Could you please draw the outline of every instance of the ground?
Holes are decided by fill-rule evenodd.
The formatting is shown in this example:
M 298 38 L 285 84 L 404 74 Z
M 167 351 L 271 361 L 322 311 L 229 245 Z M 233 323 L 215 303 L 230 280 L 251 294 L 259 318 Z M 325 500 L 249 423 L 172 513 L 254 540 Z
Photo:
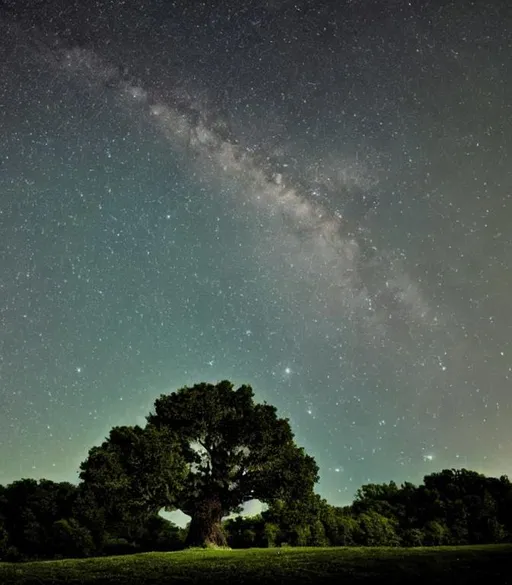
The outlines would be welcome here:
M 512 545 L 403 549 L 375 548 L 307 548 L 224 550 L 192 550 L 181 552 L 139 554 L 127 556 L 40 562 L 21 564 L 0 563 L 0 584 L 61 585 L 65 584 L 84 585 L 140 585 L 176 585 L 223 584 L 227 585 L 318 584 L 336 583 L 345 585 L 369 583 L 449 585 L 458 584 L 512 585 Z

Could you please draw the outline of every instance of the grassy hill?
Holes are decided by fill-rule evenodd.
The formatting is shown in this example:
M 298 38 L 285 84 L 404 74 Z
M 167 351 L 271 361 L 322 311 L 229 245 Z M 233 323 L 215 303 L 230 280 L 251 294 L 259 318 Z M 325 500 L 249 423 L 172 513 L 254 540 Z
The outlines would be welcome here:
M 480 546 L 404 549 L 374 548 L 297 548 L 233 550 L 195 550 L 165 553 L 149 553 L 126 556 L 71 560 L 36 562 L 21 564 L 0 563 L 0 584 L 5 585 L 11 584 L 58 585 L 64 584 L 99 585 L 108 584 L 141 585 L 146 584 L 173 585 L 210 584 L 243 585 L 337 583 L 345 585 L 356 583 L 377 583 L 450 584 L 482 583 L 486 585 L 512 584 L 512 545 Z

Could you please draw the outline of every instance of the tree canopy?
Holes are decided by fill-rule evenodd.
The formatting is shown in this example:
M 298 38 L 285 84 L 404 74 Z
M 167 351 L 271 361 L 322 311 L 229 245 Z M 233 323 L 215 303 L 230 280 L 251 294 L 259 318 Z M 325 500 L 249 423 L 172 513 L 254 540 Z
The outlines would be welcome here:
M 145 520 L 167 506 L 181 488 L 186 474 L 185 461 L 180 452 L 174 435 L 163 428 L 158 430 L 149 425 L 144 429 L 139 426 L 119 426 L 112 429 L 107 440 L 100 446 L 93 447 L 89 452 L 88 458 L 80 466 L 80 476 L 85 491 L 92 493 L 96 501 L 102 503 L 102 509 L 111 528 L 120 525 L 134 525 Z
M 121 521 L 127 514 L 147 516 L 164 507 L 167 511 L 180 510 L 192 518 L 187 541 L 189 545 L 226 545 L 226 540 L 220 525 L 222 518 L 240 510 L 245 502 L 255 499 L 268 503 L 284 498 L 302 498 L 311 493 L 318 478 L 318 468 L 313 458 L 296 445 L 288 420 L 278 417 L 275 406 L 255 403 L 252 388 L 244 385 L 235 390 L 231 382 L 223 381 L 215 385 L 203 383 L 183 388 L 172 394 L 160 396 L 155 403 L 155 410 L 147 418 L 147 427 L 115 427 L 101 447 L 94 447 L 81 467 L 81 479 L 100 497 L 109 493 L 109 518 Z
M 80 485 L 46 480 L 20 479 L 0 488 L 0 560 L 74 557 L 156 550 L 176 550 L 185 546 L 228 545 L 233 547 L 308 546 L 430 546 L 512 542 L 512 484 L 506 476 L 495 478 L 464 469 L 447 469 L 425 476 L 422 485 L 394 482 L 362 485 L 351 506 L 334 507 L 312 490 L 319 474 L 315 461 L 296 445 L 288 420 L 278 417 L 275 406 L 256 403 L 250 386 L 235 388 L 229 381 L 216 384 L 198 384 L 158 398 L 144 426 L 115 426 L 101 445 L 92 447 L 86 460 L 80 465 Z M 253 517 L 226 518 L 252 498 L 267 504 L 267 509 Z M 187 531 L 158 515 L 161 509 L 182 511 L 192 517 Z

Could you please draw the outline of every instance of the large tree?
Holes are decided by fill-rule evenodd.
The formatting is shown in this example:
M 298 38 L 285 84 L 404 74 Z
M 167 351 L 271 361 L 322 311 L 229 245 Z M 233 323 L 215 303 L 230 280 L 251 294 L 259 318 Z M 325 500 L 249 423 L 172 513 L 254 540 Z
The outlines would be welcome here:
M 153 437 L 153 446 L 139 439 L 139 451 L 168 448 L 167 459 L 148 453 L 153 459 L 142 462 L 140 470 L 132 464 L 129 475 L 125 456 L 116 446 L 113 462 L 109 455 L 102 464 L 101 460 L 109 451 L 108 442 L 102 446 L 101 451 L 91 452 L 97 462 L 93 466 L 86 461 L 82 466 L 82 479 L 114 487 L 118 494 L 130 502 L 132 509 L 145 509 L 153 511 L 160 506 L 168 511 L 180 510 L 191 517 L 187 546 L 226 545 L 226 539 L 221 527 L 221 519 L 233 512 L 239 512 L 245 502 L 254 499 L 267 503 L 289 498 L 300 499 L 310 494 L 318 477 L 318 468 L 314 460 L 296 445 L 288 420 L 277 417 L 276 408 L 270 405 L 254 403 L 252 388 L 244 385 L 236 390 L 230 382 L 223 381 L 215 385 L 205 383 L 183 388 L 172 394 L 160 396 L 155 403 L 155 410 L 147 418 L 147 427 L 137 430 L 138 437 L 150 432 Z M 165 461 L 173 462 L 174 467 L 164 474 Z M 152 466 L 152 460 L 160 467 L 156 473 Z M 86 469 L 95 470 L 87 476 Z M 129 455 L 131 447 L 125 451 Z

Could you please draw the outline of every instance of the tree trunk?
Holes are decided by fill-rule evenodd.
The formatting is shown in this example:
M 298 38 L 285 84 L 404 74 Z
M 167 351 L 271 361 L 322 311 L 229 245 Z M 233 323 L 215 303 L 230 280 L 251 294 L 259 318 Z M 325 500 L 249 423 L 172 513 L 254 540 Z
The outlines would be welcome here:
M 218 498 L 211 497 L 198 503 L 193 512 L 188 534 L 186 541 L 186 546 L 191 547 L 197 547 L 214 546 L 223 547 L 227 546 L 226 538 L 222 530 L 221 523 L 223 512 L 221 504 Z

